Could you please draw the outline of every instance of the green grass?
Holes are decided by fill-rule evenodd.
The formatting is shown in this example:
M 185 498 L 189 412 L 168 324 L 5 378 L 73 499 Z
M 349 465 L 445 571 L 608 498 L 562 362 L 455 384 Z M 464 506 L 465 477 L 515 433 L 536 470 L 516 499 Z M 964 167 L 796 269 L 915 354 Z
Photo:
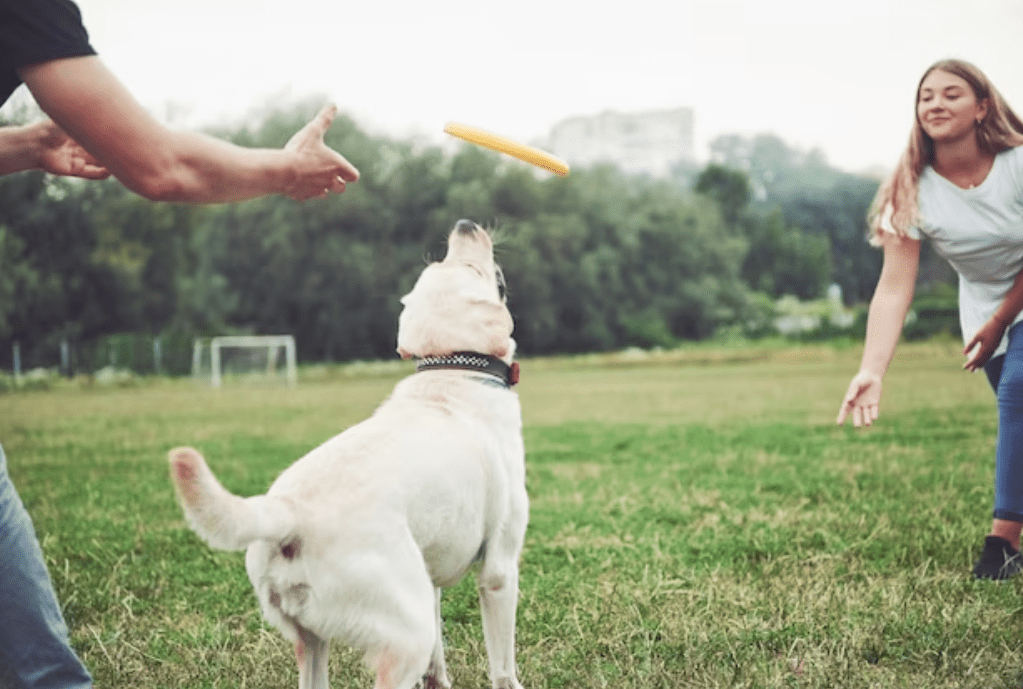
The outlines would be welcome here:
M 956 343 L 903 346 L 888 378 L 880 423 L 865 432 L 833 425 L 839 400 L 859 361 L 857 348 L 702 349 L 641 358 L 627 356 L 525 361 L 520 392 L 524 410 L 531 520 L 523 557 L 518 633 L 519 676 L 525 687 L 621 688 L 736 687 L 1020 687 L 1023 680 L 1023 581 L 975 582 L 969 572 L 990 522 L 996 421 L 994 399 L 982 376 L 962 373 Z M 407 367 L 308 378 L 295 390 L 232 388 L 214 391 L 180 381 L 116 390 L 71 388 L 0 396 L 0 434 L 14 480 L 33 517 L 76 644 L 101 687 L 289 687 L 298 681 L 289 645 L 262 622 L 239 553 L 212 552 L 184 527 L 167 475 L 165 452 L 180 443 L 200 447 L 226 486 L 243 494 L 263 492 L 279 471 L 308 449 L 370 413 Z M 444 607 L 449 666 L 456 687 L 489 687 L 472 578 L 447 593 Z M 373 681 L 356 654 L 335 643 L 331 665 L 332 687 L 370 687 Z

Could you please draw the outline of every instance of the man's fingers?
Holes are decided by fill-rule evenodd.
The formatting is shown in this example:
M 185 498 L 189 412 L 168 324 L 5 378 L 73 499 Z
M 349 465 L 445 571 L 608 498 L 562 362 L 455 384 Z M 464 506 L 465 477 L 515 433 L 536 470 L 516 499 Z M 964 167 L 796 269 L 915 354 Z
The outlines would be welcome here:
M 285 146 L 284 150 L 297 154 L 299 161 L 299 180 L 286 195 L 296 200 L 327 197 L 331 193 L 343 193 L 346 189 L 347 184 L 356 182 L 361 177 L 358 169 L 337 152 L 327 146 L 324 140 L 325 134 L 332 124 L 337 113 L 337 106 L 330 104 L 323 107 L 312 121 L 294 135 Z
M 321 137 L 328 131 L 332 124 L 337 112 L 337 107 L 332 104 L 328 104 L 321 109 L 315 120 L 317 128 Z
M 111 173 L 104 167 L 87 164 L 77 171 L 76 176 L 91 180 L 102 180 L 108 178 Z
M 338 176 L 335 179 L 330 190 L 336 193 L 343 193 L 346 189 L 346 181 L 342 177 Z
M 342 184 L 349 182 L 356 182 L 360 179 L 360 174 L 357 168 L 345 159 L 343 159 L 339 176 L 339 178 Z

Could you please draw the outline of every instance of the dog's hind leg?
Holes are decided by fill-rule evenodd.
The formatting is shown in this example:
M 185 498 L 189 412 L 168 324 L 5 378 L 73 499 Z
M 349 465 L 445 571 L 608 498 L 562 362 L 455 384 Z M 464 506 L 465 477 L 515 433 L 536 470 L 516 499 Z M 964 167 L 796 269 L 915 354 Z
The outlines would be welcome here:
M 425 653 L 421 657 L 414 653 L 409 653 L 410 649 L 388 648 L 379 654 L 374 664 L 376 668 L 377 674 L 374 689 L 419 689 L 424 686 L 432 689 L 439 685 L 431 684 L 428 674 L 428 657 Z
M 328 680 L 328 670 L 329 640 L 320 638 L 309 630 L 299 627 L 299 640 L 294 647 L 299 670 L 299 689 L 329 689 Z
M 421 685 L 428 676 L 439 640 L 436 617 L 437 593 L 427 571 L 420 551 L 409 533 L 404 538 L 394 541 L 385 566 L 373 572 L 373 588 L 365 591 L 367 600 L 387 601 L 386 605 L 378 604 L 362 618 L 373 622 L 366 627 L 373 630 L 375 639 L 367 650 L 367 662 L 377 672 L 375 689 L 412 689 Z

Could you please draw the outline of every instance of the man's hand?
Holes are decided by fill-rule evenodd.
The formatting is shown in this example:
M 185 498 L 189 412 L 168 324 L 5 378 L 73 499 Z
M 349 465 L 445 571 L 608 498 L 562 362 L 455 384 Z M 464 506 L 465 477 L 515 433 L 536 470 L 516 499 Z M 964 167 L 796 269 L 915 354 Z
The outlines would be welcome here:
M 335 106 L 329 105 L 324 107 L 314 119 L 290 139 L 284 150 L 296 155 L 296 176 L 292 184 L 285 191 L 287 196 L 300 201 L 312 198 L 325 198 L 330 192 L 340 193 L 345 191 L 346 183 L 355 182 L 359 179 L 359 171 L 341 155 L 328 147 L 324 141 L 324 136 L 331 126 L 337 111 Z
M 49 119 L 32 126 L 39 137 L 38 168 L 55 175 L 79 177 L 94 180 L 106 179 L 111 173 L 90 154 Z
M 41 170 L 56 175 L 82 177 L 88 179 L 104 179 L 111 173 L 81 146 L 52 121 L 48 119 L 28 125 L 0 127 L 0 176 L 28 170 Z
M 324 143 L 324 136 L 334 120 L 336 109 L 329 105 L 292 137 L 284 149 L 245 148 L 208 135 L 171 131 L 152 117 L 95 55 L 75 58 L 58 59 L 22 68 L 19 72 L 42 109 L 76 142 L 96 157 L 123 185 L 150 200 L 183 203 L 217 203 L 234 202 L 281 193 L 299 201 L 344 191 L 346 185 L 359 179 L 358 169 Z M 4 149 L 0 145 L 0 172 L 4 172 Z M 79 172 L 91 175 L 87 159 Z M 69 167 L 78 165 L 64 158 Z

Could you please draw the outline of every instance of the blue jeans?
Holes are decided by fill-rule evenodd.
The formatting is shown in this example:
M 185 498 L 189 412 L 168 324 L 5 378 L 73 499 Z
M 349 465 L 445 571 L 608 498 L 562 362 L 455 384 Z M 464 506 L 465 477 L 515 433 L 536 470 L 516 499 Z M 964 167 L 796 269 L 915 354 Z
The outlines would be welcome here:
M 984 368 L 990 383 L 996 393 L 998 402 L 999 420 L 996 456 L 994 518 L 1023 523 L 1023 322 L 1012 327 L 1009 333 L 1009 345 L 1006 353 L 989 361 Z
M 21 689 L 66 689 L 92 686 L 91 676 L 70 646 L 68 632 L 47 571 L 31 520 L 8 474 L 5 454 L 0 446 L 0 686 Z

